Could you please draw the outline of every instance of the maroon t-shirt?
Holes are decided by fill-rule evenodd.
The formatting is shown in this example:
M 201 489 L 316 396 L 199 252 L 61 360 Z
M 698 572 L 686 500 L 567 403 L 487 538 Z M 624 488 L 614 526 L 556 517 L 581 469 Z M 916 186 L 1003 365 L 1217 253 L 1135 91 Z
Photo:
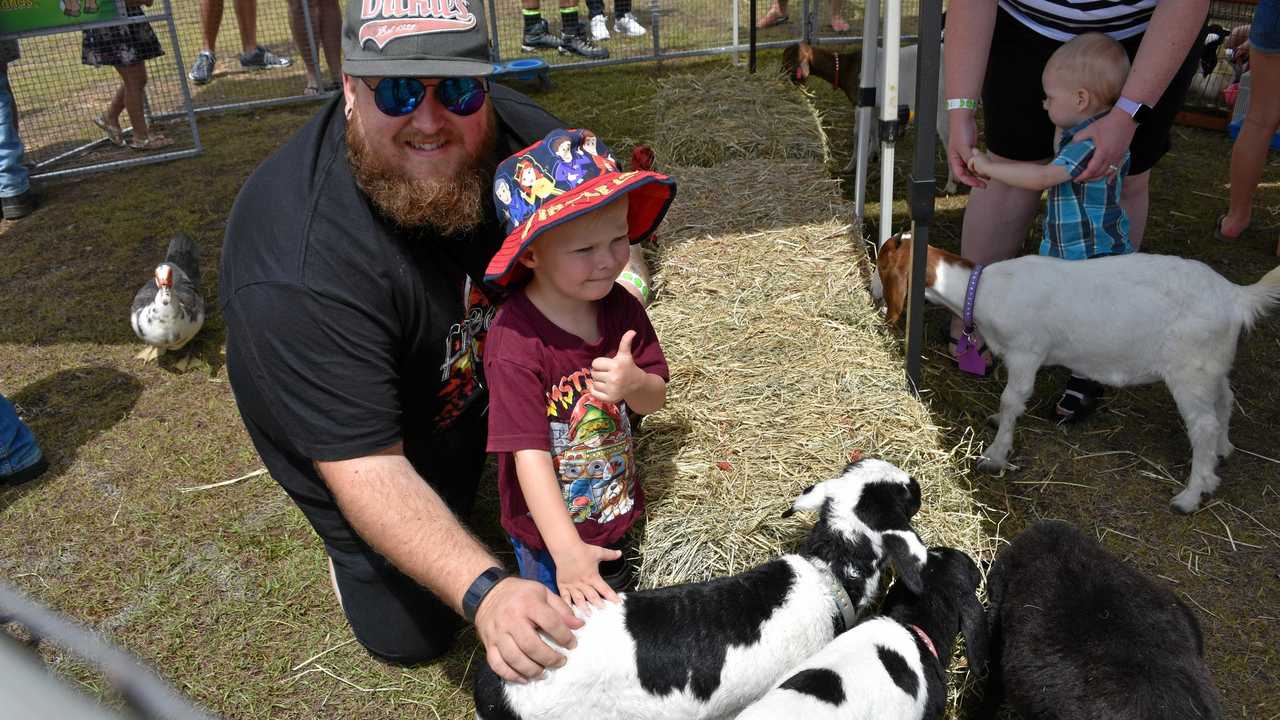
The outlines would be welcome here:
M 643 493 L 638 483 L 631 431 L 625 403 L 604 403 L 590 394 L 592 360 L 615 355 L 622 337 L 629 329 L 637 332 L 632 344 L 633 361 L 641 369 L 668 379 L 668 366 L 643 306 L 617 283 L 598 304 L 597 319 L 601 340 L 592 344 L 550 322 L 521 291 L 513 295 L 500 310 L 489 331 L 484 352 L 484 369 L 490 392 L 488 450 L 499 454 L 499 489 L 502 527 L 530 548 L 546 549 L 517 482 L 514 451 L 532 449 L 550 451 L 566 507 L 584 543 L 603 546 L 618 541 L 643 510 Z

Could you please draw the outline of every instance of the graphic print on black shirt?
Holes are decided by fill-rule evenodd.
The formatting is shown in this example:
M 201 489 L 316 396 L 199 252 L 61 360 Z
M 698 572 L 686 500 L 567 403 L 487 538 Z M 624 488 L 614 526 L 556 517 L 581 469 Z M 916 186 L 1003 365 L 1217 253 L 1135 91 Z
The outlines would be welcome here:
M 481 287 L 475 284 L 468 275 L 462 288 L 463 300 L 463 318 L 452 326 L 444 340 L 443 362 L 440 367 L 440 408 L 435 419 L 436 429 L 441 430 L 450 426 L 485 389 L 482 362 L 484 339 L 496 313 L 496 307 Z

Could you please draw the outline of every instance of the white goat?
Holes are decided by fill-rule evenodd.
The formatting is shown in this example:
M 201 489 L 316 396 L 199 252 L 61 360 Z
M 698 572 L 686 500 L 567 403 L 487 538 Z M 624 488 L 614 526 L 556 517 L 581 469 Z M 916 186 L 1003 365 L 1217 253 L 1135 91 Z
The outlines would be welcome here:
M 1192 467 L 1187 487 L 1171 500 L 1174 508 L 1187 513 L 1197 510 L 1202 494 L 1212 493 L 1218 485 L 1216 462 L 1233 451 L 1227 433 L 1234 399 L 1228 379 L 1240 334 L 1280 301 L 1280 267 L 1272 270 L 1256 284 L 1238 287 L 1198 261 L 1163 255 L 1135 254 L 1074 261 L 1031 255 L 992 264 L 980 276 L 973 312 L 976 328 L 992 351 L 1002 358 L 1009 378 L 1001 397 L 996 439 L 986 450 L 981 468 L 997 471 L 1006 467 L 1015 423 L 1033 389 L 1036 372 L 1043 365 L 1060 365 L 1105 385 L 1122 386 L 1165 381 L 1186 425 L 1192 448 Z M 928 250 L 925 297 L 961 316 L 973 262 L 930 246 Z M 900 235 L 889 239 L 880 250 L 877 262 L 879 284 L 873 282 L 873 293 L 884 295 L 887 323 L 895 324 L 905 305 L 910 272 L 911 243 Z
M 970 670 L 978 673 L 986 665 L 987 629 L 985 612 L 975 595 L 982 577 L 974 561 L 962 552 L 951 548 L 930 548 L 923 578 L 924 592 L 916 593 L 896 583 L 886 596 L 882 616 L 869 619 L 839 637 L 787 675 L 787 679 L 738 716 L 737 720 L 771 720 L 802 717 L 806 720 L 936 720 L 942 717 L 947 701 L 947 674 L 956 633 L 963 630 Z
M 557 720 L 581 717 L 596 720 L 703 720 L 731 717 L 767 691 L 785 671 L 828 643 L 867 607 L 878 593 L 882 566 L 891 558 L 902 580 L 918 590 L 927 552 L 908 522 L 920 506 L 919 485 L 903 471 L 884 461 L 866 459 L 848 466 L 842 475 L 805 490 L 789 511 L 817 511 L 821 515 L 799 550 L 740 574 L 699 583 L 621 594 L 621 602 L 592 611 L 576 634 L 577 644 L 562 667 L 547 671 L 544 677 L 519 686 L 503 682 L 483 663 L 476 675 L 475 699 L 480 720 Z

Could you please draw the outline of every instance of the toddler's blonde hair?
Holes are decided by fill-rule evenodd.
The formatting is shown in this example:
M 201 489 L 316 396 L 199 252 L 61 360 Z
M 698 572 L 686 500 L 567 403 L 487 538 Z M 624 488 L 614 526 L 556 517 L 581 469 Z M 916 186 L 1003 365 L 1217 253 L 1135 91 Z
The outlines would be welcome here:
M 1046 65 L 1046 72 L 1057 74 L 1066 84 L 1085 89 L 1105 106 L 1112 106 L 1119 97 L 1130 68 L 1130 62 L 1122 44 L 1102 33 L 1085 33 L 1070 40 L 1053 53 Z

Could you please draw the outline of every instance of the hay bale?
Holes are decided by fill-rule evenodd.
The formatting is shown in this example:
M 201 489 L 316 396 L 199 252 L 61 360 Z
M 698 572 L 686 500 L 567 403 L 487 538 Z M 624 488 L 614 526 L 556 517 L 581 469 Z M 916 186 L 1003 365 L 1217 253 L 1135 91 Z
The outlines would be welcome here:
M 781 77 L 767 74 L 748 74 L 737 68 L 728 67 L 701 74 L 676 75 L 660 80 L 654 100 L 655 122 L 654 147 L 659 150 L 658 159 L 665 166 L 696 166 L 709 167 L 734 158 L 761 160 L 809 159 L 825 162 L 829 155 L 825 134 L 821 131 L 817 111 L 800 88 Z
M 675 77 L 659 93 L 660 130 L 653 144 L 658 157 L 681 184 L 679 196 L 660 233 L 655 280 L 661 294 L 649 312 L 672 369 L 666 409 L 647 418 L 639 433 L 638 464 L 648 499 L 645 528 L 639 544 L 641 587 L 655 587 L 736 573 L 795 547 L 814 519 L 781 519 L 781 513 L 804 487 L 838 474 L 856 452 L 882 458 L 908 470 L 922 484 L 923 506 L 914 523 L 927 544 L 958 547 L 980 561 L 994 558 L 994 543 L 983 530 L 982 509 L 959 480 L 974 449 L 970 443 L 950 444 L 923 404 L 906 390 L 901 351 L 872 304 L 858 265 L 867 259 L 844 223 L 852 214 L 823 170 L 826 142 L 813 110 L 798 111 L 791 86 L 730 70 L 723 76 Z M 736 88 L 735 103 L 722 112 L 700 95 Z M 952 684 L 951 718 L 969 680 L 962 672 Z M 716 163 L 713 167 L 671 167 Z

